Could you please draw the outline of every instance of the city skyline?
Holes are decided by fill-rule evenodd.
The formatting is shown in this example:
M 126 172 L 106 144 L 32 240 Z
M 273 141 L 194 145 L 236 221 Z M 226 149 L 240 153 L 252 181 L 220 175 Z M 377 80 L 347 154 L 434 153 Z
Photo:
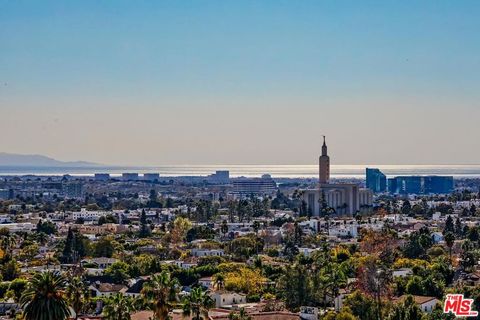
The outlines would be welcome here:
M 478 164 L 480 159 L 478 118 L 480 114 L 478 84 L 480 80 L 480 45 L 477 40 L 479 4 L 473 0 L 460 3 L 438 1 L 387 3 L 345 1 L 337 2 L 246 1 L 225 3 L 220 1 L 150 2 L 135 3 L 119 1 L 112 4 L 95 1 L 76 3 L 0 1 L 0 90 L 1 126 L 0 152 L 44 155 L 65 161 L 83 160 L 111 165 L 224 164 L 315 164 L 321 149 L 321 135 L 328 135 L 330 153 L 338 164 Z
M 346 0 L 118 0 L 112 1 L 0 0 L 0 319 L 33 320 L 142 320 L 146 319 L 285 320 L 432 320 L 477 317 L 480 309 L 480 95 L 480 1 L 404 0 L 400 1 Z

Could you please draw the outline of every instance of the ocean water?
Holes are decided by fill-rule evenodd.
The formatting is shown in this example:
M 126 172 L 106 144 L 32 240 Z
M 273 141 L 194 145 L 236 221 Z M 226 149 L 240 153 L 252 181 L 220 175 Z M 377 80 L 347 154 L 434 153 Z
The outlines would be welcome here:
M 96 173 L 109 173 L 113 176 L 119 176 L 123 172 L 154 173 L 158 173 L 162 176 L 205 176 L 211 174 L 217 170 L 230 170 L 230 177 L 237 177 L 241 176 L 250 177 L 258 177 L 264 174 L 269 174 L 273 177 L 292 178 L 306 178 L 317 177 L 318 173 L 318 165 L 171 165 L 165 166 L 139 167 L 30 167 L 0 166 L 0 175 L 61 175 L 65 174 L 85 176 L 92 176 Z M 387 176 L 408 175 L 449 175 L 466 178 L 471 177 L 480 177 L 480 165 L 331 165 L 331 176 L 334 178 L 365 178 L 365 167 L 378 168 L 384 172 Z

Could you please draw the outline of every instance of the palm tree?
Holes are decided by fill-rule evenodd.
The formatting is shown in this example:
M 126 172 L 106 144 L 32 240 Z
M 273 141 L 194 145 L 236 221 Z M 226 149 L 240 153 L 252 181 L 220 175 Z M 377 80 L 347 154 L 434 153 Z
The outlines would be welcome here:
M 202 288 L 198 287 L 193 289 L 188 297 L 184 300 L 183 313 L 185 316 L 189 316 L 193 315 L 192 319 L 195 320 L 208 319 L 208 310 L 214 305 L 213 301 L 206 293 Z
M 4 228 L 2 228 L 0 234 L 0 244 L 1 248 L 4 252 L 4 256 L 5 255 L 11 256 L 11 252 L 12 248 L 16 245 L 17 241 L 17 240 L 14 234 L 10 233 L 8 229 Z
M 142 294 L 144 298 L 154 311 L 154 318 L 160 320 L 168 319 L 168 314 L 172 307 L 171 303 L 177 300 L 177 283 L 176 279 L 172 279 L 169 272 L 164 271 L 159 274 L 153 275 L 151 279 L 145 283 L 142 290 Z
M 414 298 L 410 295 L 408 295 L 401 304 L 395 305 L 392 310 L 387 319 L 391 320 L 404 319 L 418 319 L 422 318 L 422 312 L 415 302 Z
M 72 308 L 75 312 L 75 319 L 77 319 L 79 314 L 81 313 L 88 302 L 90 297 L 89 293 L 88 288 L 80 277 L 74 277 L 67 283 L 66 290 L 66 296 L 69 303 Z
M 256 220 L 255 220 L 252 225 L 252 227 L 256 235 L 257 236 L 258 236 L 258 232 L 260 228 L 260 222 Z
M 25 291 L 23 293 L 20 299 L 20 303 L 24 313 L 24 320 L 60 320 L 67 319 L 70 315 L 70 311 L 64 293 L 66 285 L 66 278 L 57 272 L 49 272 L 39 273 L 34 275 Z
M 135 311 L 135 304 L 133 299 L 127 297 L 120 293 L 115 294 L 109 297 L 105 300 L 105 305 L 102 312 L 103 319 L 108 320 L 131 320 L 130 313 Z
M 48 241 L 49 237 L 46 233 L 42 232 L 38 232 L 40 233 L 37 233 L 35 237 L 36 239 L 40 244 L 45 245 Z
M 334 265 L 329 267 L 327 280 L 325 287 L 328 291 L 330 291 L 331 298 L 334 299 L 339 295 L 339 291 L 341 287 L 343 287 L 347 285 L 347 278 L 344 272 L 341 268 L 340 265 Z
M 228 230 L 228 225 L 226 220 L 223 220 L 220 231 L 222 232 L 224 238 L 226 238 L 226 233 L 227 235 L 229 228 Z
M 448 232 L 445 236 L 444 238 L 447 245 L 449 249 L 449 255 L 451 261 L 452 253 L 452 248 L 454 244 L 455 238 L 452 232 Z

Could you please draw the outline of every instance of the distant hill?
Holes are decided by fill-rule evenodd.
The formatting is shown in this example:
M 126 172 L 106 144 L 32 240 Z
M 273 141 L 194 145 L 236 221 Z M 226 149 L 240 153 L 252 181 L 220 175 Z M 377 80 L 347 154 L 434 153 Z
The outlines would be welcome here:
M 0 152 L 0 166 L 13 166 L 48 167 L 85 167 L 96 166 L 101 165 L 96 163 L 81 161 L 61 161 L 41 155 L 33 155 L 15 154 Z

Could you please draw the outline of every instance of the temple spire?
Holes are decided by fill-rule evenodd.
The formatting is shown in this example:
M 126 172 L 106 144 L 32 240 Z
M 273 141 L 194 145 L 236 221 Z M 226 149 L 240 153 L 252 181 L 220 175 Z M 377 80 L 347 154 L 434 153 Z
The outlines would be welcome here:
M 327 136 L 323 135 L 323 139 L 322 152 L 322 156 L 327 156 L 327 152 L 326 137 Z
M 322 153 L 319 159 L 319 183 L 321 184 L 325 184 L 329 183 L 330 177 L 330 160 L 328 155 L 327 152 L 326 137 L 324 135 L 323 138 Z

